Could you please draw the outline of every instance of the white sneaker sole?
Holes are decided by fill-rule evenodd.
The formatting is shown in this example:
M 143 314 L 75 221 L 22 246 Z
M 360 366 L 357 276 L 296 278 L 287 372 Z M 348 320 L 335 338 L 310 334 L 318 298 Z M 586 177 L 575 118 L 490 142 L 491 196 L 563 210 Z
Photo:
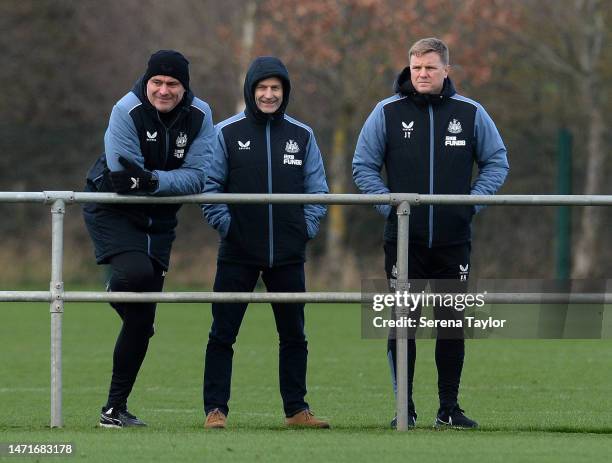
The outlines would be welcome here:
M 123 427 L 124 426 L 114 424 L 104 423 L 99 423 L 99 426 L 103 428 L 112 429 L 122 429 Z

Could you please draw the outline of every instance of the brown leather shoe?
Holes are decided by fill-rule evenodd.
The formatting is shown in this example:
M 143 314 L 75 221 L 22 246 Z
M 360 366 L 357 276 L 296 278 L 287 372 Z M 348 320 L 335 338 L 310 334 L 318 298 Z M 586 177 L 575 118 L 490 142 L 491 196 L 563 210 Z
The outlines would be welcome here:
M 206 419 L 204 426 L 207 429 L 224 429 L 226 426 L 226 422 L 227 418 L 225 414 L 223 414 L 217 407 L 207 414 Z
M 329 429 L 330 427 L 329 423 L 325 421 L 316 418 L 312 412 L 308 408 L 297 413 L 291 417 L 286 418 L 286 425 L 290 427 L 299 427 L 318 428 L 322 428 Z

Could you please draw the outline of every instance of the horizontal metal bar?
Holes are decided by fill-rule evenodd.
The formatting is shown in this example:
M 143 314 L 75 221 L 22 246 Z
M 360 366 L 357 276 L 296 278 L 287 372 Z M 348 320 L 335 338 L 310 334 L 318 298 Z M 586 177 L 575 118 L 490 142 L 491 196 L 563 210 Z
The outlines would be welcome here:
M 368 294 L 363 294 L 359 292 L 317 292 L 295 293 L 252 293 L 190 292 L 173 292 L 153 293 L 119 292 L 113 293 L 103 292 L 69 291 L 62 294 L 64 301 L 69 302 L 240 302 L 253 302 L 258 303 L 277 302 L 300 303 L 356 303 L 367 302 Z M 485 304 L 612 304 L 612 293 L 487 293 L 484 297 Z M 0 291 L 0 302 L 51 302 L 52 294 L 48 291 Z
M 391 198 L 390 194 L 378 195 L 346 194 L 241 194 L 233 193 L 205 194 L 185 196 L 163 197 L 123 196 L 112 193 L 75 193 L 75 202 L 82 203 L 90 202 L 107 203 L 143 203 L 147 202 L 164 204 L 169 203 L 221 204 L 252 204 L 273 203 L 296 204 L 342 204 L 346 205 L 365 204 L 390 204 Z
M 251 293 L 189 292 L 143 293 L 126 292 L 122 293 L 78 292 L 65 292 L 64 301 L 99 302 L 109 301 L 118 302 L 151 302 L 155 301 L 164 302 L 278 302 L 339 303 L 361 303 L 361 293 L 355 292 L 319 292 L 297 293 Z
M 515 293 L 489 293 L 484 296 L 485 304 L 612 304 L 612 293 Z
M 400 194 L 367 195 L 357 194 L 208 194 L 174 197 L 149 197 L 123 196 L 110 193 L 74 193 L 74 202 L 140 202 L 171 203 L 224 204 L 228 203 L 253 204 L 263 203 L 340 204 L 348 205 L 365 204 L 398 204 L 405 201 L 412 205 L 439 204 L 503 205 L 612 205 L 612 195 L 477 195 L 421 195 L 412 193 Z
M 519 205 L 542 206 L 558 206 L 562 205 L 573 206 L 607 206 L 612 205 L 612 195 L 481 195 L 427 195 L 417 195 L 416 204 L 454 204 L 477 205 Z
M 45 197 L 43 192 L 8 192 L 0 191 L 0 203 L 45 203 Z
M 0 291 L 0 302 L 51 302 L 52 296 L 50 291 Z
M 166 204 L 188 203 L 201 204 L 259 204 L 263 203 L 306 204 L 341 204 L 346 205 L 369 204 L 398 204 L 405 201 L 414 206 L 433 204 L 494 205 L 569 206 L 612 206 L 612 195 L 430 195 L 410 193 L 400 193 L 373 195 L 357 194 L 250 194 L 206 194 L 168 197 L 120 195 L 113 193 L 97 193 L 62 191 L 47 191 L 45 192 L 0 192 L 0 202 L 24 203 L 29 202 L 47 203 L 53 200 L 62 199 L 68 204 L 77 203 L 110 203 L 133 204 L 147 203 Z

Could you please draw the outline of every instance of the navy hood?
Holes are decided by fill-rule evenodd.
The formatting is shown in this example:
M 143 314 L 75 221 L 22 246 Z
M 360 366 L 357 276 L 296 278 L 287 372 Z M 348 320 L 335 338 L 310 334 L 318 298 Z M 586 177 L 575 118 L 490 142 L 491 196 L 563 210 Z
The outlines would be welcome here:
M 255 102 L 254 93 L 255 87 L 258 82 L 269 77 L 278 77 L 281 81 L 283 85 L 283 100 L 280 107 L 275 113 L 271 115 L 274 119 L 282 117 L 288 104 L 291 86 L 289 76 L 287 69 L 280 59 L 270 56 L 263 56 L 255 59 L 251 64 L 246 74 L 244 86 L 244 99 L 246 107 L 245 112 L 257 120 L 264 121 L 269 119 L 270 115 L 264 113 L 259 110 Z
M 412 84 L 410 74 L 410 68 L 406 67 L 401 71 L 393 85 L 393 92 L 411 97 L 415 101 L 425 104 L 430 102 L 433 103 L 442 99 L 452 97 L 456 92 L 455 88 L 449 76 L 444 79 L 443 87 L 439 95 L 427 94 L 422 94 L 417 91 Z

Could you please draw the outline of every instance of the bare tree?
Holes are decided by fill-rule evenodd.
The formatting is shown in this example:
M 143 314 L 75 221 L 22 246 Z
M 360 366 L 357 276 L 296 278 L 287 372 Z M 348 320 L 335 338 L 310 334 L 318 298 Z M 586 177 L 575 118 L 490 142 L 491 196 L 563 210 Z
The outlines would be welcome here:
M 239 65 L 240 73 L 238 81 L 238 89 L 242 89 L 246 75 L 247 68 L 252 58 L 255 36 L 256 23 L 257 1 L 253 0 L 250 0 L 246 3 L 245 7 L 242 25 L 241 47 L 239 53 Z M 240 92 L 236 102 L 236 113 L 243 111 L 245 107 L 244 98 Z
M 604 190 L 606 148 L 603 140 L 605 129 L 603 113 L 603 103 L 605 96 L 601 95 L 601 80 L 600 76 L 603 45 L 606 32 L 604 8 L 609 8 L 610 3 L 600 0 L 575 0 L 573 17 L 577 33 L 574 37 L 579 66 L 571 75 L 577 84 L 582 108 L 586 111 L 587 125 L 587 153 L 584 194 L 603 194 Z M 593 276 L 598 254 L 598 237 L 601 231 L 603 209 L 593 207 L 586 207 L 583 212 L 578 240 L 574 253 L 574 265 L 572 273 L 573 278 L 587 278 Z
M 604 109 L 607 99 L 606 90 L 601 77 L 605 66 L 610 66 L 610 57 L 603 45 L 609 32 L 605 25 L 610 16 L 610 2 L 603 0 L 535 0 L 526 2 L 522 5 L 526 29 L 510 31 L 510 36 L 525 48 L 527 59 L 535 66 L 546 66 L 567 81 L 573 94 L 563 95 L 564 99 L 575 102 L 573 125 L 585 127 L 583 194 L 604 194 L 606 189 L 605 178 L 606 151 L 603 138 L 605 130 Z M 572 278 L 588 278 L 595 274 L 598 260 L 603 208 L 585 207 L 582 211 L 577 242 L 574 248 Z
M 327 136 L 326 165 L 330 189 L 334 194 L 352 190 L 351 163 L 355 140 L 367 114 L 378 99 L 389 94 L 394 75 L 408 63 L 407 51 L 412 42 L 424 36 L 439 35 L 452 45 L 468 39 L 470 46 L 457 46 L 454 52 L 458 62 L 466 63 L 455 72 L 462 78 L 471 79 L 475 85 L 481 85 L 490 79 L 495 47 L 503 36 L 492 27 L 486 28 L 479 27 L 479 21 L 483 19 L 493 27 L 503 20 L 507 8 L 484 0 L 472 0 L 462 3 L 445 0 L 430 0 L 426 2 L 399 0 L 374 1 L 370 0 L 266 0 L 261 7 L 269 13 L 262 16 L 262 32 L 259 38 L 259 47 L 275 50 L 287 56 L 290 65 L 298 71 L 299 78 L 305 81 L 310 105 L 317 108 L 317 118 L 326 122 L 318 124 Z M 349 231 L 347 208 L 335 205 L 329 207 L 325 247 L 327 277 L 345 284 L 349 281 L 355 283 L 355 275 L 350 272 L 357 260 L 353 250 L 346 244 Z M 439 14 L 453 9 L 453 16 Z

